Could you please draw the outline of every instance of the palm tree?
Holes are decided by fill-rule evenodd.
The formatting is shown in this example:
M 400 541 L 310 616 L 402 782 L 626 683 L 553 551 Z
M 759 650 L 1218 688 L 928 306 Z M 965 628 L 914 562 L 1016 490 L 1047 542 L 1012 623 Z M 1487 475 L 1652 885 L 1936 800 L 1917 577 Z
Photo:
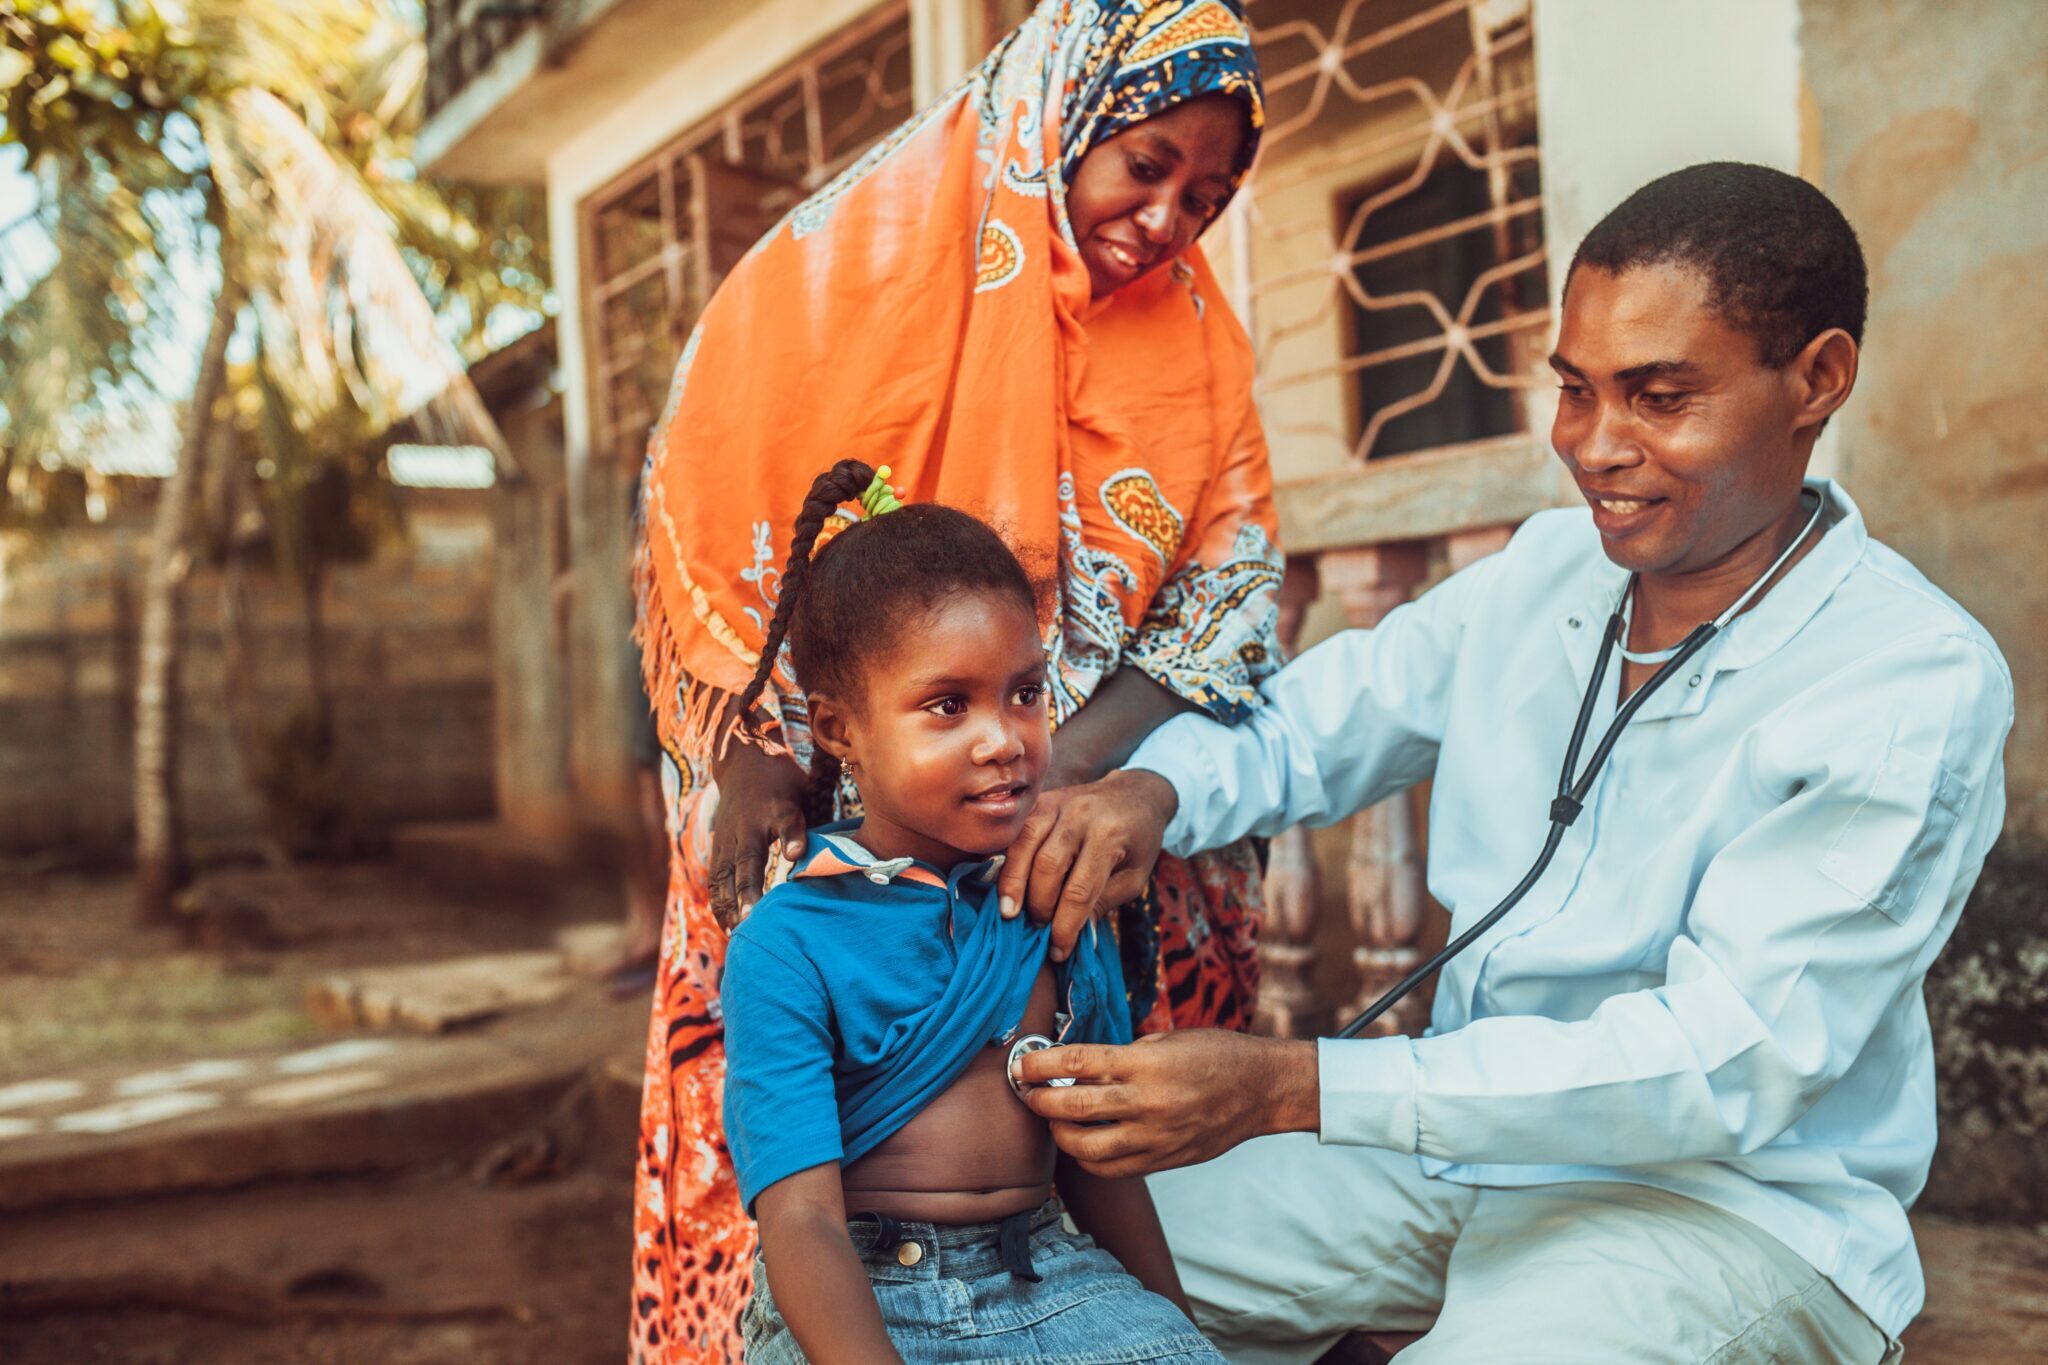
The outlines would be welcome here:
M 179 432 L 177 463 L 159 498 L 138 658 L 135 807 L 140 918 L 162 921 L 180 877 L 175 736 L 180 587 L 191 560 L 193 505 L 216 430 L 232 350 L 252 354 L 258 401 L 268 412 L 268 463 L 316 457 L 407 420 L 423 439 L 487 445 L 507 463 L 501 439 L 467 378 L 451 330 L 479 339 L 487 313 L 500 302 L 532 303 L 540 292 L 531 236 L 480 231 L 477 196 L 450 195 L 413 178 L 407 154 L 419 117 L 424 51 L 404 0 L 73 0 L 0 9 L 0 139 L 24 146 L 57 263 L 0 314 L 0 460 L 17 465 L 49 453 L 87 464 L 90 432 L 111 412 L 179 397 L 157 380 L 172 352 L 192 345 L 196 307 L 212 303 Z M 507 262 L 506 240 L 525 243 L 527 260 Z

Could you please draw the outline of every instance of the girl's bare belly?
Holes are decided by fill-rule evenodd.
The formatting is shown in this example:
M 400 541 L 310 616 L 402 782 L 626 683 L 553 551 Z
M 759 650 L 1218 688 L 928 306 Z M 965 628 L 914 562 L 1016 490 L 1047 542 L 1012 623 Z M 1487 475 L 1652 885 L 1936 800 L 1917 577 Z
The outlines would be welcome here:
M 1006 1073 L 1008 1046 L 982 1048 L 965 1073 L 901 1129 L 841 1172 L 847 1214 L 878 1212 L 902 1220 L 958 1225 L 988 1222 L 1040 1205 L 1051 1195 L 1055 1151 L 1046 1123 L 1026 1108 L 1010 1089 Z M 1055 994 L 1050 966 L 1041 968 L 1019 1033 L 1053 1033 Z

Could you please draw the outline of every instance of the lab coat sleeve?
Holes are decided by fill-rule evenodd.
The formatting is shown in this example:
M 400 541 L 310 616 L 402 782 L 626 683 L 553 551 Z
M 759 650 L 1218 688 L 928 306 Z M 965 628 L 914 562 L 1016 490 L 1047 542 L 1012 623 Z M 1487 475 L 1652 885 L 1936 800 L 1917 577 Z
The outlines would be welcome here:
M 2011 681 L 1993 652 L 1966 636 L 1901 640 L 1819 682 L 1754 733 L 1753 775 L 1786 796 L 1770 813 L 1730 839 L 1704 869 L 1658 986 L 1612 996 L 1581 1020 L 1494 1016 L 1434 1038 L 1321 1042 L 1322 1140 L 1415 1152 L 1453 1163 L 1631 1165 L 1747 1154 L 1780 1137 L 1845 1073 L 1887 1011 L 1904 1007 L 1947 936 L 2004 815 L 2002 747 L 2013 717 Z M 1586 907 L 1573 912 L 1627 914 L 1627 906 Z M 1858 706 L 1830 704 L 1856 688 Z
M 1468 610 L 1500 567 L 1499 554 L 1464 569 L 1410 604 L 1395 608 L 1375 629 L 1344 631 L 1303 654 L 1260 686 L 1262 704 L 1235 726 L 1197 715 L 1183 715 L 1155 730 L 1124 766 L 1156 772 L 1173 784 L 1179 807 L 1164 836 L 1165 851 L 1184 857 L 1252 835 L 1270 836 L 1295 824 L 1327 825 L 1431 776 L 1450 704 L 1451 682 Z

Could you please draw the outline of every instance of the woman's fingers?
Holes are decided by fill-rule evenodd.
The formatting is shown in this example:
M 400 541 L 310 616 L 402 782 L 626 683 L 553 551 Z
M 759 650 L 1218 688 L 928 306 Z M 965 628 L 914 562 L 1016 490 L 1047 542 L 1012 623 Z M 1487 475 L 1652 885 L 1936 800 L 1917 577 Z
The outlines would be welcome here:
M 782 851 L 784 858 L 793 863 L 802 856 L 806 849 L 808 825 L 802 810 L 794 804 L 785 804 L 776 832 L 783 842 Z
M 792 861 L 803 853 L 806 826 L 800 809 L 785 802 L 779 802 L 772 806 L 764 823 L 741 830 L 737 836 L 733 880 L 738 917 L 743 917 L 758 902 L 765 890 L 765 875 L 771 848 L 778 846 L 784 858 Z
M 1029 887 L 1024 901 L 1034 919 L 1044 922 L 1054 917 L 1068 875 L 1085 836 L 1080 822 L 1064 816 L 1064 811 L 1029 862 Z
M 1054 912 L 1051 931 L 1051 958 L 1056 962 L 1064 961 L 1070 956 L 1079 937 L 1103 903 L 1108 882 L 1123 858 L 1121 845 L 1098 838 L 1085 840 L 1065 878 L 1065 882 Z
M 708 872 L 708 888 L 711 908 L 718 923 L 729 930 L 737 920 L 737 902 L 733 881 L 734 846 L 730 834 L 718 827 L 720 823 L 715 817 Z
M 765 827 L 755 826 L 741 830 L 735 841 L 732 882 L 736 919 L 743 916 L 760 898 L 770 832 Z
M 1022 909 L 1033 875 L 1033 869 L 1039 850 L 1055 825 L 1058 802 L 1051 794 L 1046 794 L 1028 817 L 1021 831 L 1006 852 L 1006 861 L 998 882 L 999 907 L 1003 918 L 1012 918 Z
M 1006 917 L 1027 908 L 1035 920 L 1052 922 L 1055 961 L 1068 957 L 1082 927 L 1103 904 L 1122 904 L 1143 892 L 1157 849 L 1156 831 L 1145 825 L 1149 840 L 1134 836 L 1133 822 L 1150 818 L 1127 808 L 1111 780 L 1046 794 L 1012 846 L 997 891 Z

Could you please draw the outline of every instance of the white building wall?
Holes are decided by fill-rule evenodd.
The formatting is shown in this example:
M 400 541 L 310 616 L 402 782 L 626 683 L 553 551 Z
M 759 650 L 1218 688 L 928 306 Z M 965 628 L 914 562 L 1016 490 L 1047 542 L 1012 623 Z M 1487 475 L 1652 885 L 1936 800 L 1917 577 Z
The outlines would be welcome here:
M 1629 193 L 1664 172 L 1706 160 L 1741 160 L 1798 172 L 1800 157 L 1800 64 L 1798 0 L 1533 0 L 1538 118 L 1544 157 L 1546 235 L 1558 261 L 1567 262 L 1586 230 Z M 1564 273 L 1552 273 L 1553 300 L 1560 296 Z
M 1799 0 L 1533 0 L 1538 120 L 1543 153 L 1546 236 L 1554 263 L 1549 277 L 1554 313 L 1560 312 L 1570 258 L 1588 230 L 1628 194 L 1661 174 L 1700 162 L 1736 159 L 1815 177 L 1818 168 L 1807 165 Z M 1826 476 L 1838 467 L 1839 424 L 1832 424 L 1817 445 L 1812 472 Z

